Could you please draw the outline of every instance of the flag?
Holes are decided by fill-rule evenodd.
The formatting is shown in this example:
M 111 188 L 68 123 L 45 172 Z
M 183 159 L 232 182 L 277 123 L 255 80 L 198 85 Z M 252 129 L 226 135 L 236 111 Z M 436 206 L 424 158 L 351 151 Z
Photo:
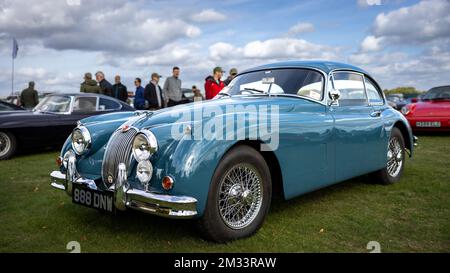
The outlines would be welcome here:
M 17 41 L 14 37 L 13 40 L 13 48 L 12 55 L 13 59 L 16 59 L 19 49 L 19 46 Z

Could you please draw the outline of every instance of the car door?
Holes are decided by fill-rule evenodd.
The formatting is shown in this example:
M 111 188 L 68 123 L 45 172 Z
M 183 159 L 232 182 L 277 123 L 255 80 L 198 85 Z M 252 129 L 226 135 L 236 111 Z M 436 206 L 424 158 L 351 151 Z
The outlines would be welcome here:
M 365 87 L 364 75 L 359 73 L 347 71 L 333 72 L 332 82 L 334 88 L 340 91 L 341 95 L 337 103 L 330 106 L 330 111 L 334 118 L 335 158 L 335 173 L 336 181 L 341 181 L 364 174 L 375 171 L 378 166 L 376 163 L 378 159 L 374 152 L 379 148 L 382 136 L 383 126 L 381 120 L 381 114 L 374 109 L 369 103 Z
M 374 121 L 377 125 L 379 136 L 375 145 L 368 147 L 368 149 L 372 149 L 368 152 L 372 155 L 371 160 L 374 165 L 374 169 L 377 170 L 381 169 L 385 167 L 387 163 L 387 153 L 389 136 L 386 129 L 386 125 L 393 125 L 386 122 L 385 111 L 389 109 L 389 105 L 385 103 L 385 99 L 381 90 L 376 82 L 364 75 L 365 81 L 365 85 L 369 103 L 373 109 L 373 113 L 371 115 L 373 123 Z

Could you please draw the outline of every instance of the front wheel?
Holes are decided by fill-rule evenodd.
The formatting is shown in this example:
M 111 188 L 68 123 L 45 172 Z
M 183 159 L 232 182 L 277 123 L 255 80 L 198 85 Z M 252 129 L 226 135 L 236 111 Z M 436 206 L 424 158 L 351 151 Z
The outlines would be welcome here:
M 13 134 L 6 132 L 0 131 L 0 160 L 4 160 L 8 159 L 13 156 L 16 150 L 17 144 L 16 140 Z
M 375 172 L 370 175 L 372 181 L 376 183 L 387 185 L 397 183 L 400 179 L 402 175 L 404 169 L 405 161 L 405 142 L 402 134 L 399 129 L 394 127 L 392 130 L 388 145 L 387 156 L 387 163 L 385 168 L 379 171 Z
M 270 207 L 272 192 L 271 176 L 268 166 L 261 154 L 253 148 L 246 146 L 237 146 L 225 155 L 215 171 L 211 184 L 205 211 L 202 217 L 199 221 L 199 227 L 205 237 L 210 240 L 218 242 L 225 242 L 247 237 L 252 235 L 259 230 L 263 223 Z

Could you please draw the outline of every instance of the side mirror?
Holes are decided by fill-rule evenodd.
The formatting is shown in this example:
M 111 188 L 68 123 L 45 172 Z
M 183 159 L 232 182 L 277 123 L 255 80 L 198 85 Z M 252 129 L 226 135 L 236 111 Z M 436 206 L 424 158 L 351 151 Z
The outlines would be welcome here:
M 412 98 L 411 101 L 412 103 L 416 103 L 420 100 L 417 98 Z
M 341 96 L 341 92 L 337 89 L 333 89 L 329 92 L 329 96 L 331 100 L 331 105 L 336 104 Z

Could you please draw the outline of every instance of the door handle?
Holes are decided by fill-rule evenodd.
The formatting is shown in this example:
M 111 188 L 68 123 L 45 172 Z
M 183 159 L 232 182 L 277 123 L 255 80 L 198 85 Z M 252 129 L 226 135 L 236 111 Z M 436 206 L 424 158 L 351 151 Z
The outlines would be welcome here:
M 375 111 L 371 113 L 370 116 L 374 118 L 380 117 L 382 113 L 382 111 Z

